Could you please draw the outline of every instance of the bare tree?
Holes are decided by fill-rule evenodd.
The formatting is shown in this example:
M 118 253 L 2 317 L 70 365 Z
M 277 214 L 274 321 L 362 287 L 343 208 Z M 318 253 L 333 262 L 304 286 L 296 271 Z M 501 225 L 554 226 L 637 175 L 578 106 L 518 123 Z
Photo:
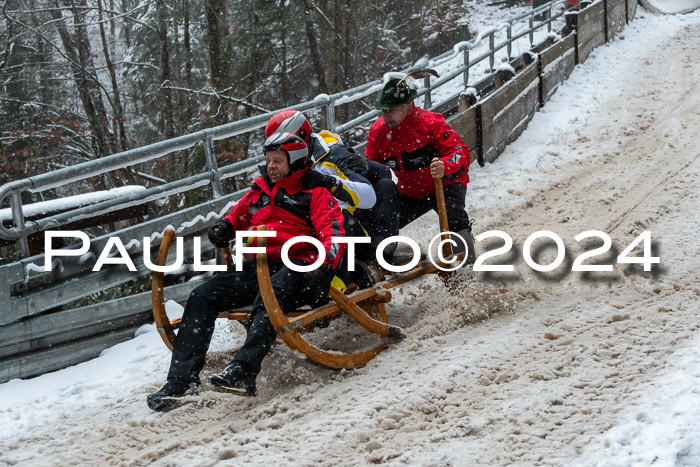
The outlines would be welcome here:
M 170 56 L 166 23 L 166 12 L 163 0 L 155 0 L 156 15 L 156 19 L 158 27 L 158 33 L 160 54 L 161 76 L 161 97 L 163 105 L 163 113 L 162 126 L 166 138 L 173 138 L 175 135 L 173 112 L 172 93 L 170 89 L 171 83 Z
M 114 118 L 118 131 L 120 144 L 119 149 L 123 151 L 128 148 L 126 133 L 124 126 L 124 117 L 115 69 L 111 59 L 103 21 L 103 15 L 102 0 L 97 0 L 100 35 L 101 35 L 104 56 L 111 80 L 113 94 L 114 112 L 115 116 Z M 113 23 L 111 28 L 114 28 Z
M 302 0 L 304 11 L 304 22 L 309 51 L 311 55 L 314 71 L 315 74 L 318 80 L 318 87 L 321 92 L 325 92 L 328 90 L 328 86 L 326 82 L 325 72 L 318 43 L 316 39 L 316 34 L 314 26 L 312 6 L 308 0 Z
M 74 36 L 69 32 L 58 1 L 55 2 L 56 9 L 51 11 L 54 19 L 54 24 L 63 44 L 63 50 L 66 57 L 69 61 L 78 93 L 94 135 L 95 148 L 96 156 L 101 157 L 115 152 L 114 140 L 109 130 L 107 113 L 102 98 L 102 88 L 96 77 L 90 44 L 87 34 L 84 19 L 84 10 L 85 0 L 71 1 L 71 9 L 73 14 Z

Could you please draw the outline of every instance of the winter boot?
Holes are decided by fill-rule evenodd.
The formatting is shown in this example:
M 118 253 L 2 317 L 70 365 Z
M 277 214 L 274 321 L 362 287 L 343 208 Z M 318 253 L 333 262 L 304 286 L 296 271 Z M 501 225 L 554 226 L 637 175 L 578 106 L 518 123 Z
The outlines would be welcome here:
M 256 392 L 256 374 L 249 370 L 247 366 L 243 363 L 238 361 L 234 361 L 221 372 L 209 376 L 208 381 L 213 387 L 215 391 L 247 396 L 254 396 Z
M 353 279 L 359 289 L 365 289 L 370 287 L 376 283 L 382 280 L 381 270 L 375 261 L 371 260 L 357 260 L 355 264 L 355 270 L 353 274 Z
M 318 328 L 324 329 L 329 327 L 331 322 L 331 318 L 328 316 L 317 319 L 317 320 L 314 321 L 314 325 Z
M 400 243 L 397 247 L 389 264 L 396 266 L 401 266 L 406 264 L 410 262 L 414 259 L 414 252 L 412 248 L 408 245 L 404 243 Z M 425 260 L 427 257 L 426 252 L 422 251 L 420 253 L 420 261 Z
M 468 252 L 467 257 L 466 264 L 473 264 L 476 259 L 474 239 L 470 228 L 468 228 L 456 233 L 465 239 L 464 240 L 467 242 Z M 463 253 L 465 250 L 465 246 L 463 241 L 457 237 L 453 238 L 456 244 L 457 245 L 453 245 L 453 253 L 456 254 Z
M 194 396 L 201 393 L 201 386 L 199 382 L 193 382 L 185 383 L 174 381 L 169 381 L 158 391 L 149 395 L 147 398 L 148 407 L 155 411 L 161 412 L 170 410 L 180 405 L 185 398 L 190 396 Z

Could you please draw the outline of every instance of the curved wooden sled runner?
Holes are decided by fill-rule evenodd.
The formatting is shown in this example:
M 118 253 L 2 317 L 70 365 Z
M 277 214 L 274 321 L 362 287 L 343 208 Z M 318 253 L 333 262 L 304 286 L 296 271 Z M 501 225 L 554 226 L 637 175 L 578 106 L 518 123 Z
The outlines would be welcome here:
M 323 350 L 307 342 L 299 331 L 313 325 L 314 321 L 326 317 L 334 317 L 344 312 L 357 323 L 369 332 L 392 339 L 401 339 L 406 336 L 399 327 L 389 324 L 384 304 L 390 301 L 391 293 L 387 290 L 427 274 L 438 274 L 446 282 L 451 273 L 442 271 L 434 264 L 426 259 L 407 272 L 393 275 L 391 279 L 380 282 L 369 288 L 346 295 L 332 287 L 329 292 L 332 303 L 309 311 L 283 314 L 272 288 L 266 254 L 261 252 L 257 256 L 257 273 L 260 290 L 271 323 L 284 343 L 290 348 L 302 353 L 315 362 L 331 368 L 342 369 L 358 368 L 364 365 L 388 347 L 388 341 L 368 350 L 347 353 Z M 172 350 L 180 320 L 169 320 L 165 309 L 163 285 L 164 273 L 154 272 L 152 282 L 152 299 L 154 319 L 159 333 L 168 348 Z M 156 262 L 157 265 L 165 265 L 169 249 L 176 233 L 171 229 L 167 229 L 164 234 Z M 444 206 L 444 198 L 441 181 L 436 180 L 436 188 L 441 232 L 447 231 L 447 219 Z M 250 314 L 245 312 L 225 312 L 218 317 L 242 321 L 249 319 Z M 226 263 L 230 268 L 232 264 L 230 250 L 226 248 L 221 251 Z M 451 250 L 447 244 L 443 252 L 446 258 L 451 255 Z M 266 238 L 258 238 L 259 246 L 265 247 Z M 264 225 L 257 230 L 268 230 Z

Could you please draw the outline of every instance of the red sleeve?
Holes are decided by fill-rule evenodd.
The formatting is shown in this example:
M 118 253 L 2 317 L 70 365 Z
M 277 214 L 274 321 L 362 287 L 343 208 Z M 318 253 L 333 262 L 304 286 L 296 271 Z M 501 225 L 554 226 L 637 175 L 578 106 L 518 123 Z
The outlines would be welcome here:
M 224 218 L 231 222 L 235 230 L 247 230 L 251 224 L 250 205 L 253 194 L 253 190 L 251 190 L 235 205 L 234 205 L 230 213 Z
M 468 170 L 470 163 L 470 153 L 467 145 L 463 143 L 460 136 L 446 122 L 442 115 L 438 115 L 433 124 L 433 143 L 437 149 L 441 159 L 445 165 L 445 175 L 448 176 L 455 174 L 460 171 Z
M 344 220 L 342 212 L 338 204 L 329 191 L 323 188 L 314 188 L 311 203 L 311 220 L 316 232 L 316 237 L 321 241 L 325 248 L 326 252 L 326 258 L 325 263 L 336 269 L 342 256 L 345 252 L 346 244 L 332 243 L 332 237 L 341 237 L 345 236 L 344 227 Z
M 377 153 L 376 144 L 376 140 L 378 132 L 373 125 L 370 129 L 368 136 L 366 148 L 365 152 L 365 156 L 374 161 L 384 164 L 384 163 Z

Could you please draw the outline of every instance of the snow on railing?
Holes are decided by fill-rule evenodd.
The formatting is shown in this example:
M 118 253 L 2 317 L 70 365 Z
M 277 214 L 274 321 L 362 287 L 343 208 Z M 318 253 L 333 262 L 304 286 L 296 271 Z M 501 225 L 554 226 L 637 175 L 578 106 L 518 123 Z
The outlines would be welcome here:
M 98 202 L 115 198 L 127 193 L 138 192 L 147 189 L 142 186 L 124 186 L 108 190 L 89 193 L 65 197 L 58 199 L 39 202 L 23 206 L 25 216 L 36 217 L 52 212 L 61 211 L 78 208 Z M 0 222 L 12 219 L 12 213 L 10 208 L 0 209 Z

